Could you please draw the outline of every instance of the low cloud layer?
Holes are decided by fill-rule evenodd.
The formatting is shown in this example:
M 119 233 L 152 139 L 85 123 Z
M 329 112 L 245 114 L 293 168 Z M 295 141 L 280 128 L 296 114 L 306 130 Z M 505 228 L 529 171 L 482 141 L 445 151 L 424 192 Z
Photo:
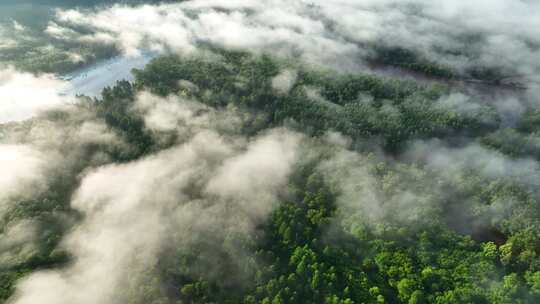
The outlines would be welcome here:
M 67 89 L 69 85 L 53 76 L 48 74 L 40 75 L 35 75 L 30 73 L 20 72 L 12 68 L 0 69 L 0 123 L 12 122 L 25 120 L 34 116 L 42 112 L 62 105 L 69 102 L 69 98 L 62 96 L 61 92 Z
M 71 219 L 61 207 L 63 196 L 68 195 L 65 191 L 76 182 L 77 177 L 83 169 L 101 165 L 110 161 L 108 152 L 121 149 L 130 150 L 127 145 L 105 126 L 103 122 L 84 106 L 67 105 L 50 112 L 37 114 L 31 121 L 0 125 L 0 167 L 2 171 L 0 178 L 0 268 L 4 269 L 24 263 L 40 253 L 40 244 L 44 242 L 43 238 L 50 238 L 49 232 L 55 229 L 53 223 L 69 225 Z M 42 212 L 34 213 L 27 210 L 33 206 Z M 51 204 L 57 204 L 56 210 L 47 210 Z M 101 151 L 91 148 L 97 146 L 105 147 Z
M 410 161 L 424 164 L 429 168 L 436 171 L 449 178 L 469 172 L 477 174 L 489 180 L 505 179 L 509 181 L 518 183 L 527 187 L 531 191 L 536 191 L 540 198 L 540 167 L 535 159 L 529 158 L 522 158 L 512 159 L 499 152 L 491 150 L 474 143 L 460 148 L 453 148 L 438 140 L 433 140 L 426 142 L 422 141 L 413 143 L 410 149 L 404 156 Z
M 540 57 L 538 21 L 540 6 L 531 2 L 500 0 L 486 2 L 454 1 L 450 4 L 442 1 L 408 0 L 361 1 L 337 0 L 333 1 L 269 0 L 255 2 L 210 0 L 136 6 L 116 5 L 95 10 L 59 10 L 46 31 L 54 38 L 92 45 L 112 45 L 128 56 L 139 56 L 149 50 L 159 53 L 191 54 L 208 45 L 260 53 L 269 53 L 276 56 L 302 61 L 311 65 L 330 67 L 341 72 L 354 72 L 373 73 L 373 58 L 379 58 L 381 49 L 403 48 L 415 52 L 423 62 L 433 62 L 449 68 L 465 80 L 475 82 L 479 76 L 472 71 L 495 71 L 496 82 L 487 81 L 487 87 L 466 84 L 470 97 L 448 98 L 445 107 L 457 107 L 464 111 L 478 103 L 493 103 L 506 126 L 512 126 L 526 107 L 539 107 L 538 94 L 540 86 L 540 66 L 535 59 Z M 278 92 L 286 93 L 294 84 L 296 76 L 294 71 L 285 71 L 273 80 L 273 88 Z M 375 68 L 379 72 L 394 76 L 398 75 L 426 80 L 405 70 L 385 71 Z M 527 90 L 505 95 L 503 91 L 514 86 Z
M 122 162 L 113 163 L 114 156 L 129 155 L 139 147 L 109 126 L 96 111 L 102 104 L 73 104 L 74 99 L 63 95 L 69 84 L 50 75 L 36 75 L 7 68 L 0 71 L 0 168 L 14 173 L 0 175 L 0 267 L 10 267 L 35 253 L 40 235 L 40 219 L 7 218 L 14 206 L 26 200 L 42 200 L 54 183 L 68 183 L 72 190 L 63 194 L 69 209 L 78 215 L 72 219 L 66 210 L 50 212 L 52 217 L 66 217 L 70 227 L 56 250 L 71 255 L 71 262 L 61 267 L 33 272 L 20 280 L 10 304 L 107 304 L 143 301 L 143 283 L 160 296 L 167 293 L 155 270 L 170 252 L 196 251 L 196 277 L 211 276 L 224 269 L 223 257 L 240 270 L 253 252 L 230 243 L 235 237 L 252 238 L 287 192 L 290 177 L 298 161 L 311 157 L 323 160 L 314 169 L 337 195 L 338 211 L 346 216 L 360 214 L 370 226 L 385 222 L 401 225 L 428 223 L 433 215 L 445 217 L 444 203 L 457 192 L 465 192 L 463 202 L 475 202 L 460 186 L 465 176 L 472 175 L 487 183 L 502 181 L 519 184 L 540 198 L 540 167 L 534 158 L 513 158 L 491 150 L 467 138 L 454 139 L 461 145 L 457 147 L 440 140 L 411 141 L 402 155 L 385 155 L 382 148 L 371 147 L 378 155 L 369 155 L 350 150 L 352 140 L 331 132 L 323 139 L 309 140 L 287 128 L 276 128 L 247 137 L 241 131 L 251 114 L 231 106 L 217 110 L 193 99 L 200 88 L 188 81 L 180 81 L 181 96 L 159 97 L 147 92 L 138 92 L 128 112 L 130 120 L 123 131 L 130 132 L 139 121 L 144 126 L 135 141 L 150 138 L 154 146 L 135 159 L 122 158 Z M 463 70 L 478 65 L 503 68 L 534 84 L 540 70 L 539 24 L 540 4 L 523 1 L 432 1 L 424 0 L 244 1 L 196 0 L 179 3 L 135 6 L 118 5 L 94 10 L 59 10 L 44 32 L 52 38 L 80 43 L 114 45 L 128 56 L 138 56 L 146 50 L 190 54 L 207 44 L 228 48 L 264 52 L 348 71 L 364 71 L 376 44 L 407 47 L 432 60 Z M 528 97 L 506 96 L 489 100 L 455 92 L 425 103 L 437 111 L 453 113 L 493 125 L 514 126 L 520 115 L 538 100 L 531 89 Z M 295 90 L 301 72 L 284 67 L 268 84 L 277 96 L 284 96 Z M 484 209 L 486 221 L 503 218 L 513 198 L 502 197 Z M 370 119 L 388 118 L 389 123 L 401 120 L 398 106 L 384 102 Z M 321 88 L 305 86 L 305 93 L 312 101 L 341 109 L 322 96 Z M 358 96 L 374 109 L 380 101 L 370 96 Z M 530 149 L 536 149 L 538 138 L 530 136 Z M 241 274 L 232 272 L 227 280 L 241 280 Z M 108 113 L 113 123 L 123 123 L 114 113 Z M 23 25 L 12 24 L 14 31 L 24 31 Z M 455 213 L 462 219 L 468 210 Z M 410 99 L 399 100 L 406 107 Z M 487 110 L 494 108 L 500 117 Z
M 429 59 L 461 69 L 476 65 L 483 65 L 506 68 L 527 79 L 536 79 L 539 67 L 534 61 L 539 57 L 538 42 L 538 17 L 540 5 L 531 2 L 502 0 L 473 2 L 462 0 L 453 2 L 416 0 L 352 1 L 347 0 L 325 1 L 294 1 L 268 0 L 255 2 L 213 0 L 209 1 L 189 1 L 177 4 L 146 5 L 133 7 L 117 5 L 110 8 L 93 12 L 70 10 L 58 12 L 56 23 L 51 23 L 49 27 L 51 34 L 89 42 L 115 44 L 127 54 L 135 55 L 145 48 L 185 53 L 195 50 L 200 43 L 210 43 L 229 48 L 248 49 L 254 51 L 265 51 L 294 57 L 300 55 L 307 61 L 353 69 L 359 65 L 357 58 L 367 57 L 373 44 L 394 47 L 404 47 L 418 52 Z M 74 35 L 73 29 L 82 27 L 92 29 L 93 33 Z
M 175 251 L 201 242 L 205 237 L 225 239 L 232 234 L 249 236 L 274 208 L 279 196 L 284 194 L 289 175 L 297 158 L 301 137 L 297 134 L 281 129 L 272 130 L 255 138 L 246 138 L 220 130 L 209 117 L 217 118 L 215 111 L 194 102 L 183 104 L 177 100 L 175 111 L 161 111 L 162 106 L 170 109 L 173 98 L 164 99 L 144 93 L 139 96 L 134 110 L 142 114 L 149 127 L 157 138 L 165 135 L 161 131 L 177 130 L 176 143 L 170 148 L 129 163 L 100 166 L 85 172 L 70 205 L 85 217 L 64 240 L 62 248 L 75 257 L 73 264 L 63 269 L 34 273 L 21 282 L 11 303 L 113 303 L 128 301 L 138 294 L 135 287 L 152 271 L 164 248 L 175 244 Z M 156 115 L 168 115 L 167 124 L 155 125 Z M 224 122 L 234 120 L 234 113 L 228 112 L 218 118 Z M 217 259 L 208 259 L 212 264 L 205 267 L 219 267 Z M 212 256 L 214 252 L 210 249 L 202 254 Z M 220 250 L 220 243 L 212 250 Z
M 4 172 L 9 172 L 9 174 L 2 174 L 0 177 L 0 215 L 6 199 L 15 194 L 24 194 L 41 188 L 37 181 L 44 177 L 44 169 L 47 165 L 43 153 L 34 149 L 30 146 L 26 145 L 18 145 L 0 144 L 0 166 Z

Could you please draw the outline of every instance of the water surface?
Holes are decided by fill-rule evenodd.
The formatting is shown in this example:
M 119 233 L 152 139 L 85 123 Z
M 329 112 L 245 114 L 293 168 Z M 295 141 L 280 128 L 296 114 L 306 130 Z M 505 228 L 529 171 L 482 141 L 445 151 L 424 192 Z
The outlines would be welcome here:
M 117 81 L 124 80 L 133 81 L 132 69 L 141 69 L 153 58 L 158 54 L 150 52 L 143 52 L 139 57 L 118 56 L 102 61 L 96 63 L 63 76 L 61 78 L 67 81 L 71 84 L 71 88 L 61 93 L 68 95 L 75 95 L 80 94 L 92 97 L 99 97 L 103 88 L 114 85 Z

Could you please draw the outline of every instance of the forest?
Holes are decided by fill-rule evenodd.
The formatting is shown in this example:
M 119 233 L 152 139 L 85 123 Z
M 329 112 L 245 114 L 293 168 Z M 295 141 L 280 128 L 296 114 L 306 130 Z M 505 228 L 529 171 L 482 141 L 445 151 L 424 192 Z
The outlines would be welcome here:
M 452 50 L 470 61 L 461 65 L 406 46 L 357 42 L 366 52 L 358 68 L 342 69 L 325 55 L 314 65 L 309 49 L 300 60 L 249 42 L 250 48 L 224 46 L 209 38 L 196 44 L 196 51 L 174 51 L 171 45 L 142 69 L 133 69 L 134 80 L 111 83 L 98 97 L 57 95 L 68 102 L 42 111 L 28 119 L 0 123 L 0 303 L 13 304 L 116 304 L 201 304 L 205 303 L 284 304 L 289 303 L 372 304 L 540 303 L 540 112 L 536 84 L 529 76 L 506 81 L 526 69 L 514 62 L 487 63 L 463 50 Z M 31 39 L 0 53 L 0 59 L 37 78 L 42 73 L 63 73 L 94 62 L 90 59 L 63 62 L 70 51 L 97 59 L 117 55 L 133 45 L 93 44 L 56 37 L 50 46 L 64 51 L 17 58 L 42 41 Z M 77 16 L 69 28 L 86 34 L 85 21 Z M 1 89 L 11 78 L 0 73 L 0 104 L 7 95 Z M 527 48 L 537 51 L 539 46 L 528 40 Z M 527 56 L 523 65 L 536 73 Z M 232 9 L 224 4 L 214 14 Z M 171 11 L 176 4 L 162 4 Z M 152 31 L 141 36 L 151 40 Z M 255 7 L 245 15 L 256 14 Z

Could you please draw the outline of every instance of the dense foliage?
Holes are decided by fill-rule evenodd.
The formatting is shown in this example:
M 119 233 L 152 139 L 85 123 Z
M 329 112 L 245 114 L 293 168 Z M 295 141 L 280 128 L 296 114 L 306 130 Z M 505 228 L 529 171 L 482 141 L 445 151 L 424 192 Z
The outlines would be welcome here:
M 354 176 L 356 167 L 365 170 L 354 187 L 365 187 L 362 175 L 373 179 L 367 187 L 381 197 L 382 213 L 373 217 L 372 208 L 358 208 L 355 204 L 369 205 L 367 192 L 358 191 L 353 199 L 343 195 L 345 181 L 336 175 L 322 173 L 325 164 L 348 151 L 328 145 L 308 155 L 297 164 L 289 185 L 291 195 L 280 204 L 268 221 L 259 227 L 260 233 L 248 239 L 227 240 L 251 252 L 239 268 L 224 245 L 219 273 L 205 274 L 194 270 L 201 261 L 196 247 L 190 252 L 170 250 L 162 254 L 158 279 L 148 278 L 146 286 L 136 286 L 132 292 L 141 294 L 141 303 L 244 303 L 248 304 L 309 303 L 347 304 L 364 303 L 538 303 L 540 299 L 540 211 L 537 194 L 525 183 L 513 178 L 490 178 L 466 168 L 448 176 L 428 166 L 406 160 L 406 151 L 415 140 L 439 140 L 457 146 L 469 141 L 501 157 L 540 157 L 536 134 L 540 129 L 539 112 L 528 110 L 514 128 L 501 128 L 501 118 L 492 105 L 484 104 L 466 111 L 444 100 L 454 93 L 452 88 L 442 85 L 420 85 L 413 82 L 360 74 L 342 74 L 263 56 L 215 50 L 211 57 L 182 57 L 172 56 L 157 58 L 143 70 L 135 71 L 135 83 L 121 82 L 104 90 L 102 98 L 85 101 L 107 125 L 135 148 L 128 151 L 104 151 L 116 162 L 126 162 L 168 147 L 170 141 L 155 142 L 141 118 L 129 110 L 139 91 L 146 90 L 161 96 L 179 95 L 195 99 L 219 109 L 234 105 L 252 115 L 241 132 L 250 136 L 274 126 L 287 126 L 310 136 L 315 145 L 331 131 L 337 131 L 351 139 L 351 150 L 362 153 L 366 158 L 345 158 L 331 170 Z M 38 253 L 0 272 L 0 299 L 6 300 L 12 292 L 15 280 L 31 271 L 68 263 L 70 257 L 55 249 L 65 229 L 55 215 L 60 209 L 69 212 L 69 199 L 77 185 L 76 178 L 63 175 L 54 192 L 46 195 L 38 202 L 19 202 L 0 222 L 3 226 L 15 217 L 39 218 L 47 234 Z M 450 71 L 425 64 L 410 66 L 443 77 L 453 77 Z M 294 80 L 288 88 L 276 88 L 275 79 L 284 71 L 291 71 Z M 382 61 L 397 57 L 396 65 L 406 55 L 397 50 L 384 50 Z M 379 147 L 392 158 L 378 158 Z M 161 292 L 157 282 L 166 282 L 167 292 Z M 248 278 L 235 281 L 231 277 Z

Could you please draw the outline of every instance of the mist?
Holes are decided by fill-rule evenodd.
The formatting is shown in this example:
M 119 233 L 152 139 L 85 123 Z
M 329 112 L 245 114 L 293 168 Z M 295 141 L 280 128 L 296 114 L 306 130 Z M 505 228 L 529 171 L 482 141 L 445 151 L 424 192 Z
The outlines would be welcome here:
M 43 184 L 56 177 L 48 175 L 46 171 L 67 170 L 48 174 L 62 174 L 76 178 L 78 186 L 70 201 L 70 207 L 85 217 L 63 239 L 58 250 L 62 250 L 73 256 L 74 262 L 63 269 L 38 272 L 21 281 L 12 303 L 97 303 L 113 303 L 131 300 L 124 295 L 154 270 L 162 249 L 176 243 L 176 250 L 189 248 L 209 236 L 225 239 L 230 234 L 250 236 L 257 225 L 263 222 L 275 207 L 279 197 L 286 194 L 285 185 L 297 156 L 297 150 L 302 138 L 299 134 L 283 129 L 271 130 L 255 138 L 245 138 L 230 129 L 220 130 L 218 126 L 239 120 L 233 112 L 218 113 L 194 101 L 182 104 L 174 97 L 164 99 L 142 92 L 132 110 L 141 114 L 156 137 L 165 136 L 159 132 L 174 131 L 178 136 L 173 147 L 132 162 L 107 165 L 106 155 L 92 157 L 91 164 L 81 171 L 76 171 L 82 163 L 80 158 L 73 168 L 65 158 L 52 165 L 55 143 L 45 139 L 31 137 L 24 140 L 28 147 L 47 147 L 46 152 L 37 152 L 25 147 L 2 145 L 0 161 L 17 167 L 18 175 L 3 177 L 0 185 L 11 191 L 2 191 L 3 195 L 25 195 L 32 183 Z M 99 125 L 91 126 L 85 122 L 67 132 L 75 134 L 77 142 L 101 140 L 102 145 L 129 149 L 111 135 L 110 139 L 98 129 Z M 7 238 L 0 243 L 12 247 L 32 237 L 32 231 L 20 232 L 16 226 L 7 231 Z M 212 250 L 219 250 L 219 244 L 214 244 L 215 248 L 208 248 L 206 254 L 212 257 Z M 205 270 L 211 272 L 220 265 L 216 264 Z M 56 126 L 52 125 L 52 132 L 61 132 Z M 124 281 L 126 276 L 131 278 L 129 282 Z M 73 143 L 72 149 L 81 143 Z
M 36 30 L 18 19 L 0 24 L 0 52 L 36 43 L 42 46 L 33 56 L 60 54 L 61 69 L 53 61 L 47 68 L 9 57 L 0 69 L 0 270 L 17 272 L 6 304 L 210 303 L 243 301 L 247 303 L 375 303 L 406 303 L 451 300 L 464 303 L 474 298 L 496 303 L 511 303 L 514 298 L 537 299 L 540 270 L 537 234 L 540 196 L 539 86 L 540 78 L 540 4 L 529 1 L 433 1 L 421 0 L 245 1 L 198 0 L 169 3 L 121 3 L 72 8 L 59 6 L 38 32 L 42 43 L 32 38 Z M 158 56 L 126 81 L 118 81 L 93 96 L 73 96 L 93 79 L 80 78 L 76 88 L 63 74 L 119 54 L 136 61 L 149 52 Z M 409 65 L 393 60 L 397 53 L 413 60 Z M 506 285 L 519 286 L 511 293 Z

